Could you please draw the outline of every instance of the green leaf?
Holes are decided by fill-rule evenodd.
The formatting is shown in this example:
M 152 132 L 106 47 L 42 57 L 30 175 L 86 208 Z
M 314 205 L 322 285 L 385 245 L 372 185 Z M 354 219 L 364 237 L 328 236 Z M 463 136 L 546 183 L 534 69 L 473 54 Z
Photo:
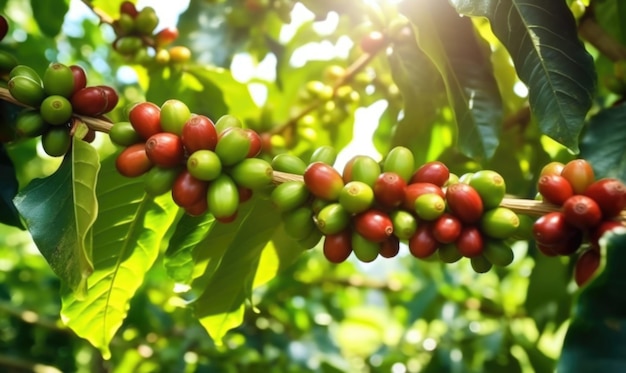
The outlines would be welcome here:
M 98 213 L 98 202 L 94 191 L 100 165 L 97 151 L 89 144 L 74 137 L 71 154 L 66 155 L 59 169 L 47 178 L 33 180 L 14 200 L 16 206 L 26 223 L 36 245 L 54 271 L 77 298 L 84 298 L 87 290 L 87 279 L 93 271 L 91 230 Z
M 153 199 L 148 198 L 143 190 L 143 178 L 130 179 L 121 176 L 115 171 L 115 154 L 102 161 L 102 171 L 98 180 L 96 191 L 101 209 L 93 228 L 93 259 L 94 271 L 89 279 L 87 296 L 81 300 L 67 290 L 63 293 L 61 314 L 65 324 L 100 350 L 105 359 L 110 358 L 109 343 L 127 315 L 129 302 L 144 280 L 146 272 L 150 269 L 157 257 L 163 236 L 175 218 L 178 209 L 169 195 Z
M 449 101 L 455 115 L 458 131 L 458 146 L 462 153 L 470 157 L 491 158 L 497 149 L 502 119 L 502 104 L 489 56 L 489 46 L 476 34 L 471 19 L 464 17 L 460 17 L 448 3 L 436 0 L 429 1 L 405 2 L 404 12 L 416 27 L 417 40 L 420 47 L 436 66 L 444 80 Z
M 69 0 L 46 0 L 48 1 L 30 0 L 34 18 L 43 34 L 51 38 L 56 36 L 60 31 L 63 24 L 65 15 L 69 9 Z
M 603 258 L 601 265 L 594 277 L 588 284 L 582 288 L 577 298 L 572 321 L 566 334 L 560 359 L 558 365 L 558 372 L 622 372 L 626 370 L 626 316 L 626 294 L 623 290 L 626 285 L 626 273 L 623 269 L 623 265 L 626 260 L 626 230 L 620 229 L 604 236 L 601 242 Z
M 615 107 L 606 109 L 591 118 L 588 125 L 588 128 L 583 137 L 580 145 L 581 151 L 580 155 L 591 163 L 595 173 L 599 177 L 616 177 L 622 180 L 626 180 L 626 149 L 624 145 L 626 142 L 626 105 L 622 104 Z
M 261 254 L 280 223 L 280 216 L 268 200 L 256 199 L 253 207 L 251 211 L 239 225 L 232 241 L 227 247 L 223 256 L 214 272 L 210 274 L 210 279 L 207 283 L 203 293 L 193 304 L 195 314 L 202 325 L 217 343 L 221 343 L 222 339 L 228 330 L 241 324 L 243 320 L 244 303 L 251 293 L 255 275 L 259 266 Z M 204 249 L 208 251 L 214 249 L 220 250 L 219 247 L 212 246 Z
M 12 161 L 9 157 L 3 144 L 0 144 L 0 174 L 4 176 L 0 180 L 0 223 L 9 225 L 24 229 L 24 226 L 20 219 L 19 213 L 14 204 L 13 200 L 17 193 L 18 189 L 18 182 L 15 173 L 15 168 Z
M 585 117 L 591 105 L 596 82 L 593 61 L 578 38 L 575 21 L 565 1 L 523 0 L 450 0 L 460 14 L 487 17 L 490 21 L 494 33 L 502 42 L 510 53 L 519 76 L 529 89 L 529 98 L 531 109 L 536 116 L 542 132 L 574 151 L 578 153 L 578 138 L 584 124 Z
M 114 19 L 118 19 L 120 14 L 120 5 L 125 0 L 92 0 L 91 2 L 94 7 L 102 11 L 109 16 Z M 130 3 L 136 3 L 136 0 L 131 0 Z

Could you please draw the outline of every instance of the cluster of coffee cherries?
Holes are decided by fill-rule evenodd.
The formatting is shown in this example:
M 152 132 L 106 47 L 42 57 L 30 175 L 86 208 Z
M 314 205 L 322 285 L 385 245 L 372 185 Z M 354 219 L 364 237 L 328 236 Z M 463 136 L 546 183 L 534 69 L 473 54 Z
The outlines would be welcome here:
M 538 191 L 543 201 L 559 206 L 559 211 L 551 212 L 540 217 L 533 225 L 533 235 L 539 250 L 547 256 L 565 255 L 569 256 L 580 252 L 575 266 L 574 279 L 580 285 L 586 283 L 600 265 L 599 239 L 605 232 L 623 226 L 617 219 L 626 207 L 626 187 L 619 179 L 609 178 L 595 179 L 595 174 L 590 164 L 581 158 L 566 163 L 552 162 L 542 169 L 538 183 Z
M 141 63 L 153 60 L 160 64 L 177 63 L 183 63 L 188 61 L 191 57 L 191 53 L 189 49 L 183 46 L 174 46 L 168 49 L 164 49 L 176 40 L 179 35 L 178 29 L 174 27 L 167 27 L 155 33 L 159 20 L 154 8 L 147 6 L 139 10 L 136 8 L 135 4 L 129 1 L 125 1 L 120 4 L 120 17 L 112 23 L 117 36 L 113 44 L 114 49 L 122 55 L 133 58 L 136 62 Z M 153 49 L 157 52 L 151 56 L 149 49 Z
M 506 190 L 504 179 L 496 171 L 484 170 L 458 178 L 441 162 L 428 162 L 415 170 L 413 155 L 409 149 L 395 146 L 381 164 L 368 156 L 361 155 L 353 157 L 346 165 L 342 174 L 326 162 L 314 160 L 302 171 L 303 181 L 291 181 L 279 185 L 272 194 L 272 201 L 283 212 L 285 229 L 292 237 L 303 242 L 315 242 L 315 237 L 324 236 L 323 250 L 327 259 L 334 263 L 344 262 L 353 252 L 360 261 L 371 262 L 379 256 L 390 258 L 398 254 L 401 242 L 405 242 L 413 256 L 423 259 L 439 259 L 447 263 L 455 262 L 464 257 L 469 258 L 475 271 L 481 273 L 487 272 L 493 265 L 506 266 L 513 261 L 513 253 L 507 241 L 517 233 L 521 221 L 516 213 L 500 205 Z M 271 164 L 279 171 L 294 172 L 303 166 L 292 167 L 295 161 L 285 162 L 277 156 Z M 289 169 L 281 164 L 286 162 Z
M 251 197 L 253 191 L 272 187 L 273 170 L 269 162 L 255 157 L 261 152 L 261 139 L 255 131 L 243 128 L 240 120 L 230 115 L 221 116 L 215 123 L 207 116 L 191 113 L 189 108 L 181 101 L 172 99 L 164 102 L 160 107 L 150 102 L 138 103 L 130 109 L 127 122 L 116 122 L 108 133 L 113 142 L 126 148 L 116 157 L 116 169 L 125 177 L 136 177 L 145 174 L 145 189 L 148 194 L 155 196 L 170 192 L 175 203 L 191 215 L 196 216 L 209 212 L 220 222 L 230 222 L 235 219 L 240 205 Z
M 62 156 L 70 149 L 74 114 L 79 114 L 95 117 L 100 116 L 111 111 L 118 104 L 118 95 L 114 89 L 105 85 L 87 87 L 87 80 L 85 72 L 79 65 L 68 66 L 61 63 L 51 63 L 46 69 L 42 76 L 29 66 L 23 65 L 17 65 L 9 73 L 8 89 L 13 98 L 28 107 L 18 114 L 15 123 L 15 139 L 31 138 L 41 136 L 41 140 L 44 151 L 51 156 Z M 91 131 L 82 139 L 89 141 L 94 140 L 95 132 Z

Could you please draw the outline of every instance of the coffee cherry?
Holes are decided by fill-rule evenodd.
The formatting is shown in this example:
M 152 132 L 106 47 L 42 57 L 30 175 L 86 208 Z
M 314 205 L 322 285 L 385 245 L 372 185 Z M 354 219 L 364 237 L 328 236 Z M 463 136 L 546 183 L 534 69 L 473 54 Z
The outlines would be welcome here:
M 153 135 L 163 131 L 160 124 L 160 108 L 155 104 L 148 102 L 143 102 L 133 106 L 128 115 L 129 120 L 133 127 L 144 139 L 148 139 Z
M 510 265 L 514 259 L 514 254 L 510 246 L 504 241 L 497 239 L 487 239 L 484 243 L 484 247 L 483 254 L 487 260 L 491 263 L 496 266 L 504 267 Z
M 172 63 L 176 63 L 181 64 L 188 62 L 191 58 L 191 50 L 188 48 L 184 46 L 175 46 L 169 49 L 170 60 Z
M 251 189 L 238 185 L 237 188 L 238 188 L 240 204 L 242 204 L 246 202 L 251 199 L 254 193 Z
M 171 190 L 175 181 L 181 170 L 181 168 L 172 168 L 152 167 L 146 174 L 144 182 L 144 188 L 147 194 L 153 196 L 159 196 Z
M 398 206 L 404 201 L 404 193 L 406 186 L 404 179 L 394 172 L 382 172 L 377 179 L 373 187 L 374 195 L 376 202 L 384 208 L 390 209 Z
M 85 70 L 81 67 L 77 65 L 71 65 L 69 67 L 72 73 L 73 77 L 73 87 L 71 95 L 86 87 L 87 83 L 87 79 Z
M 390 213 L 390 217 L 392 221 L 393 225 L 393 232 L 396 237 L 403 240 L 407 240 L 411 238 L 415 232 L 417 228 L 417 221 L 414 216 L 410 213 L 402 210 L 395 210 Z
M 473 174 L 469 181 L 469 185 L 477 191 L 483 203 L 483 207 L 486 209 L 491 209 L 499 206 L 503 199 L 506 192 L 506 185 L 503 177 L 495 171 L 491 170 L 480 170 Z
M 317 230 L 313 230 L 306 238 L 300 240 L 296 240 L 299 246 L 306 250 L 312 249 L 313 248 L 317 246 L 317 245 L 324 236 L 322 233 Z
M 38 110 L 22 110 L 18 115 L 16 119 L 15 126 L 16 134 L 18 138 L 30 138 L 40 136 L 49 129 L 49 124 L 45 122 Z
M 162 167 L 174 167 L 180 165 L 184 159 L 184 150 L 181 138 L 173 133 L 163 132 L 151 136 L 146 142 L 146 154 L 153 164 Z
M 286 153 L 282 153 L 275 156 L 272 160 L 271 165 L 274 170 L 298 175 L 303 175 L 307 167 L 307 165 L 303 160 L 296 156 L 292 154 Z
M 400 248 L 400 243 L 397 237 L 391 236 L 380 244 L 379 255 L 385 258 L 392 258 L 398 255 Z
M 248 152 L 246 156 L 247 158 L 251 158 L 255 157 L 261 153 L 262 147 L 262 141 L 258 133 L 251 129 L 244 129 L 245 134 L 246 134 L 250 141 L 250 147 Z
M 237 212 L 239 204 L 239 194 L 237 186 L 230 176 L 222 174 L 210 183 L 207 194 L 208 209 L 210 213 L 214 215 L 216 219 L 223 219 L 231 217 Z
M 53 157 L 57 157 L 62 156 L 66 154 L 70 148 L 71 144 L 71 137 L 68 129 L 64 127 L 50 127 L 42 136 L 41 140 L 44 151 L 49 155 Z
M 568 255 L 576 251 L 582 242 L 582 232 L 578 229 L 570 224 L 566 221 L 564 213 L 560 212 L 551 212 L 537 219 L 533 226 L 533 236 L 539 245 L 560 255 Z
M 354 217 L 354 226 L 356 231 L 364 237 L 371 241 L 380 243 L 389 237 L 393 232 L 393 224 L 389 216 L 385 213 L 381 211 L 373 209 L 370 209 Z
M 380 250 L 380 243 L 373 242 L 364 237 L 360 234 L 356 232 L 352 232 L 351 244 L 352 250 L 357 258 L 362 262 L 368 263 L 374 261 L 378 257 Z
M 126 177 L 136 177 L 148 172 L 153 165 L 146 153 L 145 145 L 143 143 L 139 143 L 130 146 L 123 150 L 116 158 L 116 168 L 120 174 Z
M 385 35 L 378 31 L 372 31 L 361 38 L 360 43 L 361 48 L 365 53 L 374 54 L 383 48 L 384 48 L 387 42 Z
M 558 175 L 560 176 L 565 165 L 560 162 L 554 161 L 545 165 L 540 172 L 540 177 L 548 175 Z
M 116 35 L 121 36 L 125 36 L 130 34 L 135 31 L 135 26 L 134 17 L 124 13 L 121 13 L 118 19 L 113 22 L 113 26 L 116 32 Z
M 222 173 L 222 166 L 219 157 L 213 152 L 209 150 L 197 150 L 191 154 L 187 160 L 187 168 L 191 174 L 191 175 L 200 180 L 208 181 L 216 179 Z
M 447 204 L 452 213 L 465 223 L 471 224 L 479 221 L 483 213 L 483 203 L 481 198 L 477 191 L 468 184 L 460 183 L 449 185 L 446 191 L 446 198 Z
M 408 211 L 414 211 L 416 203 L 417 198 L 422 195 L 431 193 L 439 195 L 442 199 L 445 196 L 443 190 L 438 186 L 434 184 L 428 183 L 414 183 L 406 186 L 404 196 L 404 200 L 402 204 L 402 208 Z
M 473 270 L 477 273 L 481 274 L 483 273 L 487 273 L 492 267 L 492 263 L 483 255 L 476 255 L 478 256 L 471 257 L 470 260 L 471 265 Z
M 7 34 L 9 29 L 9 26 L 7 21 L 6 18 L 0 15 L 0 41 L 4 39 L 4 38 Z
M 175 41 L 179 35 L 179 30 L 175 27 L 168 27 L 159 31 L 155 36 L 155 43 L 160 47 L 168 45 Z
M 436 240 L 440 243 L 446 244 L 455 242 L 460 235 L 463 228 L 463 225 L 459 219 L 455 216 L 446 212 L 433 222 L 431 228 L 432 233 Z
M 172 187 L 172 198 L 177 205 L 184 208 L 188 208 L 194 205 L 204 198 L 207 198 L 208 182 L 200 180 L 194 177 L 185 169 L 179 173 Z
M 41 84 L 26 76 L 19 75 L 10 79 L 8 83 L 8 89 L 12 96 L 18 101 L 28 106 L 38 107 L 45 97 L 45 94 L 41 85 Z
M 89 128 L 85 134 L 81 139 L 83 141 L 88 142 L 86 143 L 91 143 L 95 140 L 96 136 L 96 131 L 90 128 Z
M 194 217 L 204 215 L 208 210 L 208 204 L 206 196 L 205 198 L 201 198 L 198 202 L 191 206 L 186 207 L 185 209 L 185 213 L 189 215 Z
M 311 193 L 315 196 L 322 199 L 330 201 L 337 201 L 344 186 L 343 180 L 341 176 L 332 166 L 319 162 L 314 162 L 307 167 L 303 175 L 304 182 Z
M 130 122 L 115 122 L 109 132 L 109 137 L 113 143 L 122 146 L 127 147 L 134 144 L 138 143 L 143 142 L 142 138 L 135 130 Z
M 583 195 L 574 195 L 566 200 L 563 206 L 563 212 L 566 222 L 580 229 L 585 230 L 597 226 L 602 219 L 602 213 L 597 203 L 592 199 Z
M 44 121 L 53 125 L 62 125 L 67 123 L 70 119 L 72 115 L 72 106 L 68 99 L 59 95 L 52 95 L 45 98 L 41 104 L 40 113 Z
M 459 251 L 455 244 L 444 244 L 439 246 L 439 249 L 437 250 L 438 256 L 441 261 L 445 263 L 454 263 L 460 260 L 463 256 Z
M 5 73 L 9 72 L 18 65 L 18 62 L 14 55 L 8 52 L 1 50 L 0 51 L 0 73 Z
M 190 118 L 183 125 L 181 137 L 186 150 L 190 153 L 192 153 L 198 150 L 214 150 L 218 140 L 217 132 L 213 122 L 207 117 L 203 115 L 192 114 Z
M 579 256 L 575 264 L 574 273 L 574 279 L 577 285 L 580 287 L 584 286 L 592 277 L 598 269 L 600 265 L 601 259 L 600 253 L 592 249 L 588 249 Z
M 179 100 L 171 99 L 164 102 L 161 107 L 160 115 L 161 127 L 163 131 L 181 135 L 183 127 L 190 118 L 191 114 L 190 110 L 186 104 Z
M 432 233 L 431 226 L 427 224 L 423 224 L 418 227 L 414 235 L 409 239 L 408 244 L 409 250 L 412 255 L 417 258 L 424 259 L 432 256 L 437 250 L 439 244 Z
M 575 194 L 583 194 L 587 187 L 593 183 L 595 179 L 594 172 L 590 164 L 586 161 L 582 159 L 577 159 L 569 162 L 565 165 L 561 173 L 561 176 L 568 180 L 570 184 L 571 184 Z
M 599 246 L 599 241 L 603 235 L 610 231 L 617 229 L 623 229 L 624 227 L 623 223 L 611 220 L 601 222 L 598 226 L 591 230 L 589 236 L 590 244 Z
M 337 157 L 337 151 L 331 146 L 325 145 L 327 146 L 321 146 L 315 149 L 310 158 L 308 163 L 320 162 L 325 163 L 332 166 L 335 162 Z
M 32 67 L 25 65 L 17 65 L 10 71 L 9 76 L 9 80 L 15 77 L 20 76 L 29 78 L 34 81 L 37 85 L 41 86 L 43 84 L 42 80 L 40 76 Z
M 120 13 L 129 15 L 133 18 L 137 17 L 138 13 L 139 13 L 137 9 L 136 8 L 134 3 L 130 1 L 123 1 L 120 5 Z
M 67 98 L 71 97 L 74 90 L 74 75 L 71 69 L 67 66 L 61 63 L 52 63 L 46 69 L 42 78 L 44 91 L 48 96 L 53 95 L 59 95 Z
M 325 235 L 337 234 L 347 228 L 350 222 L 350 215 L 340 203 L 331 203 L 320 210 L 315 217 L 315 222 L 319 230 Z
M 374 193 L 371 187 L 364 183 L 359 181 L 351 181 L 346 184 L 341 191 L 338 199 L 342 206 L 350 213 L 359 213 L 365 211 L 371 207 L 374 201 Z
M 282 219 L 285 231 L 289 236 L 297 240 L 306 239 L 316 228 L 315 222 L 313 220 L 313 213 L 312 209 L 306 206 L 303 206 L 282 214 Z
M 348 259 L 348 258 L 352 252 L 352 233 L 349 229 L 334 235 L 329 235 L 324 238 L 323 251 L 324 256 L 329 262 L 337 264 L 343 262 Z
M 145 35 L 151 35 L 158 24 L 159 21 L 155 9 L 149 6 L 145 6 L 147 7 L 142 8 L 135 17 L 135 28 L 140 34 Z
M 543 198 L 544 201 L 555 204 L 560 206 L 569 198 L 575 194 L 572 187 L 568 180 L 561 176 L 556 174 L 548 174 L 540 177 L 537 184 L 539 192 Z
M 117 39 L 113 44 L 114 49 L 119 53 L 126 56 L 130 56 L 138 52 L 143 46 L 143 41 L 140 37 L 134 36 L 122 36 Z
M 344 182 L 355 181 L 359 181 L 363 182 L 371 187 L 373 187 L 377 179 L 381 172 L 380 164 L 368 156 L 359 155 L 354 157 L 346 163 L 343 172 L 343 178 Z
M 423 220 L 430 221 L 434 220 L 440 217 L 445 211 L 446 207 L 446 203 L 444 198 L 440 195 L 436 193 L 426 193 L 419 196 L 415 201 L 414 210 L 419 218 Z
M 604 219 L 609 219 L 619 215 L 624 208 L 626 208 L 626 186 L 619 180 L 611 178 L 604 178 L 594 182 L 585 190 L 584 195 L 593 199 L 598 205 L 601 210 Z
M 240 119 L 232 115 L 222 115 L 215 124 L 216 132 L 217 130 L 218 135 L 225 131 L 226 129 L 231 128 L 242 128 L 243 124 Z
M 496 207 L 484 213 L 480 220 L 480 228 L 483 233 L 491 238 L 504 239 L 511 237 L 517 230 L 519 228 L 520 222 L 518 215 L 510 209 L 503 207 Z
M 273 180 L 273 170 L 269 162 L 259 158 L 247 158 L 233 166 L 229 173 L 238 185 L 254 190 L 258 190 L 271 185 Z
M 383 172 L 392 172 L 398 174 L 406 184 L 409 181 L 414 171 L 415 167 L 414 157 L 412 152 L 407 147 L 397 146 L 390 150 L 383 162 L 382 168 Z
M 510 237 L 517 240 L 529 240 L 533 239 L 533 235 L 532 231 L 535 219 L 527 215 L 521 214 L 517 216 L 520 222 L 517 231 Z
M 461 232 L 455 243 L 459 251 L 463 256 L 471 258 L 482 255 L 484 248 L 484 242 L 483 237 L 479 229 L 473 226 L 464 226 Z
M 275 207 L 282 212 L 290 211 L 303 205 L 309 199 L 310 195 L 304 183 L 299 181 L 287 181 L 277 186 L 271 193 L 270 199 Z
M 112 87 L 105 85 L 100 85 L 95 87 L 101 90 L 106 99 L 106 104 L 102 113 L 103 114 L 107 113 L 113 110 L 117 105 L 119 101 L 119 97 L 116 91 Z
M 96 117 L 104 113 L 108 104 L 108 99 L 105 91 L 98 87 L 87 87 L 82 89 L 81 89 L 73 94 L 70 100 L 73 111 L 78 114 L 94 117 Z
M 449 180 L 450 174 L 449 169 L 442 162 L 436 161 L 432 161 L 426 163 L 417 169 L 410 179 L 410 184 L 417 183 L 429 183 L 434 184 L 441 187 Z
M 242 128 L 231 128 L 220 133 L 219 132 L 218 140 L 215 151 L 220 158 L 224 166 L 231 166 L 242 161 L 246 158 L 250 148 L 251 143 L 249 137 Z

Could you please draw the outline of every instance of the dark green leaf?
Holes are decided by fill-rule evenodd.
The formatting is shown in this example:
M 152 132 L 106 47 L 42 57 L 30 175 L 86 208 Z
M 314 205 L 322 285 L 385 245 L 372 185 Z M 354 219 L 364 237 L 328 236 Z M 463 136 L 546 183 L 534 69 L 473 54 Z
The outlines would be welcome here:
M 616 177 L 622 180 L 626 180 L 626 143 L 626 105 L 622 104 L 612 108 L 606 109 L 591 118 L 589 122 L 588 128 L 583 137 L 580 145 L 582 157 L 590 162 L 595 172 L 597 177 Z
M 33 180 L 14 200 L 16 207 L 24 218 L 35 243 L 54 271 L 75 294 L 76 298 L 83 298 L 87 289 L 87 280 L 93 270 L 91 229 L 98 213 L 98 204 L 95 193 L 95 187 L 100 165 L 97 151 L 90 144 L 75 138 L 72 147 L 72 151 L 66 155 L 59 169 L 47 178 Z
M 436 66 L 444 80 L 450 104 L 454 112 L 458 129 L 458 144 L 460 151 L 471 157 L 484 158 L 491 158 L 497 149 L 502 119 L 502 104 L 489 57 L 490 53 L 488 46 L 475 32 L 471 19 L 459 16 L 446 2 L 431 0 L 430 1 L 406 2 L 403 8 L 405 13 L 417 29 L 417 39 L 420 47 Z
M 486 17 L 490 20 L 494 34 L 499 38 L 509 51 L 521 80 L 528 86 L 530 104 L 542 131 L 547 135 L 578 153 L 578 138 L 583 126 L 585 117 L 591 105 L 596 82 L 593 61 L 578 38 L 575 21 L 565 1 L 523 0 L 450 0 L 459 12 L 464 15 Z
M 0 179 L 0 223 L 9 225 L 24 229 L 24 226 L 20 219 L 20 216 L 13 202 L 13 198 L 16 196 L 18 189 L 18 182 L 15 173 L 15 169 L 11 160 L 8 156 L 4 147 L 4 145 L 0 144 L 0 175 L 3 175 Z
M 608 234 L 601 242 L 603 257 L 601 266 L 593 279 L 586 286 L 582 288 L 576 301 L 573 318 L 566 335 L 561 356 L 559 360 L 558 371 L 563 372 L 626 372 L 626 294 L 623 290 L 626 285 L 626 273 L 622 267 L 626 260 L 626 229 L 619 232 Z
M 31 6 L 33 11 L 33 15 L 43 34 L 49 37 L 55 37 L 60 32 L 64 19 L 65 15 L 69 9 L 69 0 L 49 0 L 43 1 L 35 0 L 31 0 Z

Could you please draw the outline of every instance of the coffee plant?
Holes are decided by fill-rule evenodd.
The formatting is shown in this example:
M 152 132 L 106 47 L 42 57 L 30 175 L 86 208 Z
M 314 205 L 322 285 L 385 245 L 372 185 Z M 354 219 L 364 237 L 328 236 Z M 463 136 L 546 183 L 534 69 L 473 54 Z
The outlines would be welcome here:
M 198 0 L 165 6 L 159 2 L 50 0 L 0 3 L 0 249 L 2 256 L 0 367 L 5 371 L 151 371 L 550 372 L 626 371 L 626 297 L 623 293 L 626 240 L 626 170 L 623 163 L 626 140 L 626 37 L 620 25 L 626 21 L 626 10 L 619 0 L 480 0 L 418 1 Z

